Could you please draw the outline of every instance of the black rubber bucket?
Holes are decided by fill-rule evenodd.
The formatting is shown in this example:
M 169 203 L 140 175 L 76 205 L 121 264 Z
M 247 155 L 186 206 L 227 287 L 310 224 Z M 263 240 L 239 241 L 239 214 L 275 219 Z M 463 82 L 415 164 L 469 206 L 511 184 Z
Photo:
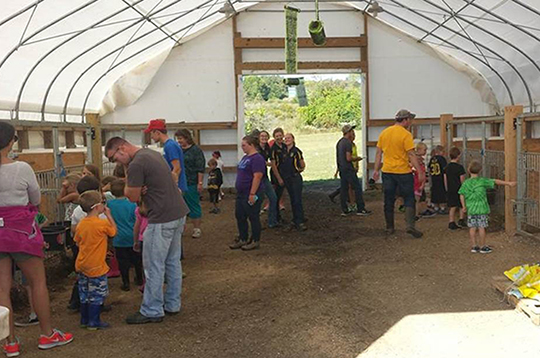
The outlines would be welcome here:
M 64 251 L 65 249 L 67 234 L 69 230 L 70 226 L 65 224 L 70 222 L 55 222 L 41 229 L 43 234 L 45 243 L 47 244 L 46 249 L 48 251 Z

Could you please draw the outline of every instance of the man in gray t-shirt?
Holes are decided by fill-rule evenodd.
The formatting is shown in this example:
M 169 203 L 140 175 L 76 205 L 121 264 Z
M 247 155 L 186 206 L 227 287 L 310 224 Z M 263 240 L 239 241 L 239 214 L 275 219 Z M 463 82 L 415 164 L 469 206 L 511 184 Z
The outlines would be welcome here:
M 347 202 L 349 195 L 349 187 L 351 187 L 355 194 L 356 214 L 360 216 L 366 216 L 371 214 L 371 212 L 365 208 L 365 203 L 363 199 L 362 185 L 357 176 L 353 163 L 362 160 L 362 158 L 353 156 L 353 141 L 355 137 L 354 127 L 356 126 L 346 125 L 342 128 L 343 137 L 338 142 L 336 146 L 336 152 L 337 164 L 340 177 L 340 197 L 342 212 L 342 217 L 352 213 L 350 212 Z
M 161 322 L 165 314 L 175 314 L 179 312 L 181 304 L 182 270 L 180 259 L 181 255 L 181 238 L 185 223 L 185 219 L 188 209 L 166 162 L 159 153 L 148 149 L 142 149 L 133 145 L 120 137 L 113 137 L 106 143 L 105 153 L 110 162 L 122 164 L 127 167 L 127 184 L 125 190 L 125 196 L 132 202 L 142 202 L 148 213 L 148 225 L 144 233 L 143 264 L 145 268 L 145 276 L 146 280 L 143 301 L 139 312 L 126 318 L 126 323 L 131 324 L 139 324 L 157 322 Z M 165 276 L 167 276 L 167 288 L 163 294 L 163 285 Z

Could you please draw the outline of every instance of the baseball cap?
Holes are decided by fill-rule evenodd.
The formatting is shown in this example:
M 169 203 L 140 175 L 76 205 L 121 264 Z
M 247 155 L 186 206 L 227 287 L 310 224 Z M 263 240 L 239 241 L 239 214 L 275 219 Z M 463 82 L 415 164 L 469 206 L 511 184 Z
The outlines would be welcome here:
M 166 127 L 165 119 L 152 119 L 149 123 L 148 127 L 144 130 L 144 133 L 149 133 L 154 130 L 164 130 L 168 129 Z
M 398 111 L 395 117 L 397 119 L 406 119 L 410 118 L 414 119 L 416 116 L 416 114 L 410 112 L 409 110 L 405 109 L 400 109 L 402 110 Z
M 349 133 L 351 131 L 356 128 L 356 125 L 351 125 L 347 124 L 342 127 L 342 133 L 345 134 Z

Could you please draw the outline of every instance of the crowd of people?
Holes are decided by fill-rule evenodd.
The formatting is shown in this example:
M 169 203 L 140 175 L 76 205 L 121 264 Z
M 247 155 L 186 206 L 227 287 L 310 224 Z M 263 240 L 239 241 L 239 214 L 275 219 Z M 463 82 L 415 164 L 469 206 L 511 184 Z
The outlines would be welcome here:
M 181 308 L 182 272 L 182 237 L 188 217 L 193 225 L 192 239 L 201 238 L 203 179 L 207 171 L 207 188 L 212 214 L 219 215 L 224 177 L 221 153 L 216 150 L 207 163 L 202 150 L 195 143 L 189 129 L 175 131 L 176 140 L 169 137 L 166 122 L 161 119 L 150 120 L 145 132 L 163 148 L 163 154 L 148 148 L 140 148 L 117 136 L 107 140 L 104 154 L 116 167 L 112 176 L 100 178 L 100 169 L 88 163 L 81 173 L 72 173 L 63 178 L 58 201 L 65 208 L 65 220 L 71 222 L 69 243 L 73 253 L 77 279 L 73 287 L 69 307 L 80 312 L 80 326 L 89 330 L 109 329 L 100 314 L 111 307 L 105 302 L 109 292 L 108 278 L 118 276 L 122 279 L 121 290 L 131 290 L 130 269 L 134 268 L 136 285 L 143 295 L 140 309 L 125 318 L 128 324 L 159 323 L 166 316 L 177 315 Z M 448 164 L 441 146 L 433 149 L 429 163 L 425 164 L 427 146 L 422 142 L 415 144 L 410 129 L 416 115 L 406 110 L 396 113 L 396 123 L 382 132 L 378 140 L 373 179 L 382 179 L 386 233 L 395 234 L 395 202 L 398 197 L 403 201 L 400 210 L 405 212 L 406 232 L 416 239 L 424 235 L 415 225 L 420 217 L 449 214 L 449 229 L 454 230 L 469 226 L 472 252 L 488 253 L 492 251 L 485 241 L 490 212 L 485 191 L 497 185 L 516 185 L 512 183 L 480 177 L 481 164 L 475 160 L 468 165 L 469 180 L 460 161 L 461 152 L 457 147 L 450 150 Z M 71 343 L 74 335 L 52 328 L 43 259 L 44 241 L 40 228 L 47 220 L 38 212 L 41 196 L 35 173 L 27 163 L 12 160 L 9 155 L 17 138 L 14 126 L 0 121 L 0 305 L 10 309 L 10 334 L 2 348 L 8 357 L 18 356 L 21 344 L 15 335 L 10 293 L 15 267 L 21 270 L 27 283 L 32 313 L 17 325 L 40 324 L 39 349 L 48 349 Z M 262 227 L 261 213 L 267 211 L 267 228 L 303 231 L 307 230 L 303 204 L 303 174 L 306 165 L 302 151 L 296 145 L 294 135 L 277 127 L 272 133 L 256 130 L 242 139 L 241 146 L 244 155 L 237 165 L 235 215 L 238 235 L 228 247 L 247 251 L 260 248 Z M 339 195 L 342 216 L 371 214 L 364 201 L 362 183 L 358 178 L 359 164 L 363 159 L 358 153 L 355 143 L 355 126 L 345 125 L 336 147 L 337 173 L 340 178 L 340 188 L 330 195 L 332 201 Z M 282 200 L 285 190 L 290 198 L 291 222 L 284 221 Z M 428 182 L 430 196 L 425 195 Z

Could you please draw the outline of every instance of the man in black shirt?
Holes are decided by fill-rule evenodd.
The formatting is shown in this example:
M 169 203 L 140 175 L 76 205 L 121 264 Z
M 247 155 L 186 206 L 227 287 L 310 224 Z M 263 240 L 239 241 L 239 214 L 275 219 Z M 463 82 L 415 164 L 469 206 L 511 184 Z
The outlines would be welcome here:
M 355 126 L 345 125 L 342 129 L 343 136 L 338 142 L 336 146 L 336 153 L 338 170 L 341 180 L 340 194 L 342 213 L 342 217 L 350 214 L 347 204 L 349 186 L 352 188 L 355 194 L 355 199 L 357 207 L 357 215 L 362 216 L 366 216 L 371 214 L 371 212 L 365 208 L 365 203 L 363 199 L 362 185 L 357 176 L 353 163 L 362 160 L 362 157 L 353 157 L 353 145 L 352 138 L 354 135 Z

